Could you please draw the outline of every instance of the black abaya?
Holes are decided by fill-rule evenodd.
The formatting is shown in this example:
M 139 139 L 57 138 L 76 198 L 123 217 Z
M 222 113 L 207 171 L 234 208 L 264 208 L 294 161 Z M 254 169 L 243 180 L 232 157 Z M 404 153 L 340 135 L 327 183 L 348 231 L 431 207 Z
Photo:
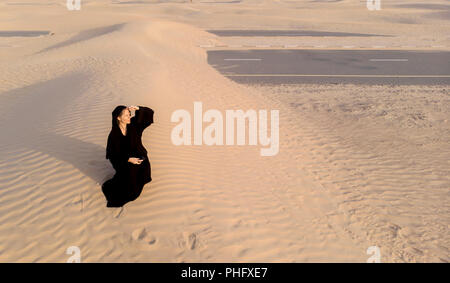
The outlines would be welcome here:
M 109 159 L 116 172 L 112 179 L 106 181 L 102 186 L 102 190 L 107 200 L 107 207 L 120 207 L 128 202 L 136 199 L 141 193 L 144 185 L 152 181 L 150 163 L 147 155 L 147 151 L 142 144 L 142 133 L 149 125 L 153 123 L 153 117 L 154 111 L 148 107 L 140 106 L 138 111 L 136 109 L 135 116 L 131 118 L 130 122 L 127 126 L 127 132 L 125 137 L 118 127 L 113 127 L 108 137 L 106 153 L 106 158 Z M 141 164 L 135 164 L 128 162 L 129 157 L 146 158 Z

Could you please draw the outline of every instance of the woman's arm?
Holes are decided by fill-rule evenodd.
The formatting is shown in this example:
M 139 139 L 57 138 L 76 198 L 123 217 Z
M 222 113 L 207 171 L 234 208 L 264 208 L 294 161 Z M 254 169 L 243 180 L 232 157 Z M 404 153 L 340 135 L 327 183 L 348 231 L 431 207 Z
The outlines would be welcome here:
M 110 160 L 115 170 L 118 172 L 125 170 L 127 168 L 129 160 L 129 158 L 125 156 L 115 155 L 114 155 L 110 157 Z
M 131 120 L 131 124 L 134 124 L 137 128 L 140 134 L 149 126 L 154 122 L 153 118 L 154 114 L 154 111 L 150 108 L 143 106 L 130 106 L 134 108 L 131 109 L 136 109 L 135 114 L 135 115 Z
M 118 171 L 126 169 L 127 164 L 129 163 L 133 164 L 138 165 L 142 163 L 142 160 L 136 157 L 129 157 L 113 155 L 110 159 L 113 166 L 116 171 Z
M 108 137 L 107 143 L 106 154 L 106 158 L 109 159 L 113 166 L 116 171 L 118 171 L 124 168 L 126 168 L 127 165 L 130 160 L 126 153 L 125 155 L 123 151 L 123 150 L 120 146 L 120 145 L 117 134 L 113 134 L 113 132 L 111 132 Z

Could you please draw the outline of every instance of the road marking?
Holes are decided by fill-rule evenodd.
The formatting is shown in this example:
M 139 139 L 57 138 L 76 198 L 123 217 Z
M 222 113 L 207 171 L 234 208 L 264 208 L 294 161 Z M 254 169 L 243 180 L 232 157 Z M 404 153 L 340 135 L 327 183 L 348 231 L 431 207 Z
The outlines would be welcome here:
M 303 74 L 225 74 L 225 76 L 232 77 L 246 76 L 249 77 L 355 77 L 380 78 L 450 78 L 450 75 L 323 75 Z
M 255 59 L 250 58 L 246 59 L 232 58 L 228 59 L 223 59 L 226 61 L 261 61 L 262 59 L 255 58 Z
M 404 62 L 409 60 L 407 59 L 370 59 L 370 61 L 379 62 Z

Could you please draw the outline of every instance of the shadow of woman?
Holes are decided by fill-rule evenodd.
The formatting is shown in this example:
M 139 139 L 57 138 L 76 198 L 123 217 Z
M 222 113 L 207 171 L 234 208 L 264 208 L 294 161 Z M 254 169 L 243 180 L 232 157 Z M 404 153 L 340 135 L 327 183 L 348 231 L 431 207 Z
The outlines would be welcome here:
M 73 85 L 82 86 L 90 76 L 85 73 L 69 73 L 53 79 L 4 92 L 0 96 L 0 110 L 3 115 L 0 125 L 2 132 L 0 136 L 0 155 L 2 159 L 13 152 L 20 152 L 25 148 L 47 154 L 57 159 L 69 163 L 95 182 L 101 184 L 115 174 L 110 162 L 105 158 L 106 147 L 81 140 L 75 138 L 57 134 L 48 129 L 49 125 L 59 120 L 54 113 L 55 109 L 65 108 L 75 99 L 84 93 L 81 87 L 67 89 L 67 85 Z M 60 94 L 64 89 L 64 95 Z
M 61 161 L 67 162 L 91 179 L 100 185 L 115 174 L 110 162 L 105 157 L 105 147 L 78 139 L 49 132 L 41 132 L 37 135 L 31 135 L 35 137 L 39 135 L 40 139 L 38 143 L 33 139 L 27 139 L 29 142 L 22 143 L 22 145 L 32 150 L 41 152 Z

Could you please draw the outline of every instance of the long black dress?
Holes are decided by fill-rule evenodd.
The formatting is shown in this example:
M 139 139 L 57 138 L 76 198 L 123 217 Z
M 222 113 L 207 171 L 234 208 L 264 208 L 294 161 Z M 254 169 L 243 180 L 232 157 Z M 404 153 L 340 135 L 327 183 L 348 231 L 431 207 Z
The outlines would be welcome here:
M 149 125 L 153 123 L 153 119 L 154 111 L 148 107 L 140 106 L 138 111 L 136 109 L 135 116 L 131 118 L 130 122 L 127 126 L 127 132 L 125 137 L 118 127 L 112 129 L 108 137 L 106 153 L 106 158 L 109 159 L 116 172 L 112 179 L 106 181 L 102 186 L 102 190 L 107 200 L 107 207 L 120 207 L 128 202 L 136 199 L 140 195 L 145 184 L 151 182 L 151 169 L 146 150 L 142 144 L 142 133 Z M 146 158 L 141 164 L 135 164 L 128 162 L 128 157 Z

